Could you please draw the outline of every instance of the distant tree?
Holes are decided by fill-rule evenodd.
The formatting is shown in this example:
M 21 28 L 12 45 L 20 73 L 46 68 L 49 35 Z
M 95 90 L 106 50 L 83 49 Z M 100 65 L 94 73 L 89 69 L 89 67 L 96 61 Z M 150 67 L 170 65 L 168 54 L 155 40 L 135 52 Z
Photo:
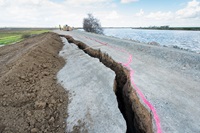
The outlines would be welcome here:
M 91 14 L 89 13 L 87 18 L 84 18 L 83 23 L 83 28 L 86 32 L 90 32 L 98 34 L 103 34 L 103 28 L 101 26 L 100 21 Z

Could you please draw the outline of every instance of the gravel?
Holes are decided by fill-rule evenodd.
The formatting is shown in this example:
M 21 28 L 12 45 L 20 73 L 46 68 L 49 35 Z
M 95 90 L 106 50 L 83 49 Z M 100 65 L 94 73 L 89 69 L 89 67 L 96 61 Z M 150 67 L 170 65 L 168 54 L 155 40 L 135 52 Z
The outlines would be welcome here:
M 115 47 L 119 49 L 124 49 L 130 53 L 133 57 L 131 67 L 134 71 L 133 79 L 138 88 L 140 89 L 147 99 L 156 109 L 160 119 L 162 131 L 168 133 L 175 132 L 200 132 L 200 119 L 198 119 L 200 115 L 200 105 L 199 107 L 200 99 L 200 88 L 199 90 L 200 82 L 200 54 L 194 53 L 189 52 L 176 49 L 156 46 L 148 45 L 140 43 L 99 35 L 78 31 L 67 32 L 63 31 L 54 31 L 60 34 L 64 34 L 71 35 L 74 39 L 79 40 L 96 49 L 100 49 L 104 52 L 109 54 L 112 58 L 118 62 L 126 62 L 128 58 L 128 55 L 110 47 L 104 46 L 97 42 L 87 39 L 86 36 L 95 39 L 99 41 L 108 43 L 108 45 Z M 155 126 L 154 128 L 155 132 L 156 130 Z

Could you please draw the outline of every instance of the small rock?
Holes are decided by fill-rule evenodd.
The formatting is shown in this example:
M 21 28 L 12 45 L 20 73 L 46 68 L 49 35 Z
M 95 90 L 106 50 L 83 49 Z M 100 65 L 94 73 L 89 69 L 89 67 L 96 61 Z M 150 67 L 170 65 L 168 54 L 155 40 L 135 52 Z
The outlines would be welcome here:
M 35 74 L 35 78 L 38 78 L 38 74 Z
M 53 108 L 54 105 L 53 104 L 49 104 L 49 108 Z
M 35 69 L 32 67 L 31 66 L 30 71 L 33 71 Z
M 42 66 L 45 70 L 47 67 L 44 63 Z
M 32 130 L 31 128 L 31 133 L 37 133 L 38 131 L 38 129 L 37 128 L 33 128 Z
M 61 104 L 59 102 L 58 107 L 59 107 L 63 104 Z
M 17 87 L 21 87 L 20 83 L 17 83 Z
M 53 123 L 55 121 L 54 117 L 51 117 L 49 120 L 50 123 Z
M 46 102 L 38 101 L 36 101 L 35 104 L 35 108 L 38 109 L 44 109 L 46 106 Z
M 47 72 L 42 73 L 45 75 L 43 76 L 48 76 L 50 74 Z
M 34 74 L 30 73 L 29 72 L 28 77 L 32 77 L 33 75 Z
M 1 91 L 0 96 L 2 96 L 6 95 L 3 91 L 2 93 Z
M 53 98 L 51 101 L 52 104 L 55 104 L 56 102 L 55 98 L 54 100 Z
M 5 79 L 5 82 L 8 82 L 9 80 L 10 79 Z
M 31 116 L 31 111 L 27 110 L 29 111 L 26 111 L 27 116 Z
M 160 46 L 160 44 L 156 42 L 152 41 L 154 42 L 149 42 L 148 44 L 156 46 Z
M 7 98 L 9 96 L 7 95 L 3 95 L 3 98 Z
M 185 68 L 187 67 L 182 67 L 183 70 L 187 69 Z
M 63 103 L 63 99 L 58 100 L 62 103 Z
M 47 91 L 44 95 L 48 97 L 50 97 L 52 95 L 48 92 Z
M 11 83 L 9 82 L 7 82 L 6 85 L 7 86 L 11 85 Z
M 25 76 L 20 76 L 21 79 L 25 79 Z
M 8 106 L 8 105 L 5 101 L 1 104 L 4 106 Z

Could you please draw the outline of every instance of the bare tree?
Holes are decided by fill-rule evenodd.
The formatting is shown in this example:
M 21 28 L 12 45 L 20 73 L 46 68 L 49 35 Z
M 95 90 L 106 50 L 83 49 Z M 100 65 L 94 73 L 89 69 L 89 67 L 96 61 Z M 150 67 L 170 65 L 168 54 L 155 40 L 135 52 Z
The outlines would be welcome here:
M 83 28 L 86 32 L 90 32 L 98 34 L 103 34 L 103 28 L 101 26 L 100 22 L 96 17 L 95 19 L 93 15 L 89 13 L 87 18 L 84 18 L 83 23 Z

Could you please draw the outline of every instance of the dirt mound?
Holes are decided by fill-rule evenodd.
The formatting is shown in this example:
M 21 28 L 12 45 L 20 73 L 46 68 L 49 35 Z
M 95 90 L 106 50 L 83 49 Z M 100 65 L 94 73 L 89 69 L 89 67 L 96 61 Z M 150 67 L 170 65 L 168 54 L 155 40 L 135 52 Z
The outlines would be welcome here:
M 61 69 L 65 62 L 58 56 L 58 52 L 59 52 L 63 45 L 61 39 L 57 34 L 51 33 L 45 33 L 28 39 L 22 42 L 18 43 L 14 45 L 5 46 L 0 48 L 0 115 L 0 133 L 5 133 L 9 132 L 18 133 L 30 132 L 32 133 L 41 132 L 45 132 L 52 133 L 50 132 L 63 133 L 65 130 L 65 123 L 67 100 L 67 93 L 61 86 L 57 84 L 56 77 L 57 72 Z

